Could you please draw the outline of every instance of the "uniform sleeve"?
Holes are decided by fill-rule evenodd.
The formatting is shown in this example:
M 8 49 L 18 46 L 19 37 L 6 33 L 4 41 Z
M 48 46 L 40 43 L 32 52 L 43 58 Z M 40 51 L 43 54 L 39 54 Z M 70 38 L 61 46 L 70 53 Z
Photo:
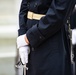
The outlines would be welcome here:
M 20 35 L 25 34 L 27 30 L 26 25 L 27 17 L 27 13 L 28 9 L 27 8 L 27 4 L 26 0 L 22 0 L 22 1 L 19 13 L 19 26 L 18 35 Z
M 27 37 L 32 47 L 37 47 L 50 37 L 54 35 L 55 34 L 57 33 L 55 32 L 58 32 L 62 26 L 63 25 L 63 21 L 66 13 L 66 11 L 68 8 L 67 9 L 68 5 L 68 2 L 72 1 L 70 0 L 52 0 L 52 2 L 46 14 L 46 16 L 42 17 L 39 22 L 40 23 L 35 25 L 26 32 Z

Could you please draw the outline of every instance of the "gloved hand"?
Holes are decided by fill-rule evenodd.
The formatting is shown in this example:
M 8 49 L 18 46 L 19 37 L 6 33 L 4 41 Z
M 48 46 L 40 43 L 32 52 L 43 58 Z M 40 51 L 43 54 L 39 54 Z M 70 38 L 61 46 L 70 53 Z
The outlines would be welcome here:
M 23 46 L 25 47 L 20 47 L 19 50 L 19 54 L 23 65 L 24 64 L 28 63 L 28 55 L 30 51 L 30 47 L 28 46 Z
M 30 50 L 30 49 L 26 41 L 25 42 L 25 38 L 26 34 L 22 35 L 17 38 L 17 48 L 19 49 L 19 53 L 22 63 L 24 64 L 28 63 L 28 53 Z
M 28 45 L 28 44 L 25 40 L 25 38 L 26 34 L 22 35 L 17 38 L 17 48 L 18 48 Z

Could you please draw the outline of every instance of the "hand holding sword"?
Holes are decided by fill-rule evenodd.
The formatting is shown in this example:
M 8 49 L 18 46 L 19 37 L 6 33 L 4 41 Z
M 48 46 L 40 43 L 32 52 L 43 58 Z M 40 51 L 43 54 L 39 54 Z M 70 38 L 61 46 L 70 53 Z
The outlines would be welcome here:
M 25 69 L 28 70 L 28 67 L 27 69 L 26 65 L 28 62 L 28 54 L 30 53 L 30 49 L 28 40 L 27 39 L 26 34 L 22 35 L 17 38 L 17 47 L 19 51 L 20 60 L 23 66 L 23 70 L 25 70 Z M 25 72 L 26 71 L 24 71 L 24 72 Z

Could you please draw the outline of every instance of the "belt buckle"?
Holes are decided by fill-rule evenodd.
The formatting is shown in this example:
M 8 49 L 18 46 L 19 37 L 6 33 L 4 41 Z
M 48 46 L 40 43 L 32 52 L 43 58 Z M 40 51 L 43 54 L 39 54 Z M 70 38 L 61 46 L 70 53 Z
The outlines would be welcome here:
M 29 19 L 33 19 L 33 14 L 35 13 L 31 12 L 28 12 L 28 17 Z

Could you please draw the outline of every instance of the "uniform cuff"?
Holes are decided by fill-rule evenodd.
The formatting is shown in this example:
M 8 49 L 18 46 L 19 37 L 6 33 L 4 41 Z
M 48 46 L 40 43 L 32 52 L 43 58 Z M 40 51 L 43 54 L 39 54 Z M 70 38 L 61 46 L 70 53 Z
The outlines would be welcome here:
M 40 32 L 37 26 L 38 25 L 34 25 L 33 27 L 26 32 L 26 35 L 29 41 L 31 46 L 34 47 L 38 47 L 45 39 L 45 38 Z
M 18 32 L 18 36 L 22 35 L 26 33 L 26 30 L 24 29 L 19 29 Z

